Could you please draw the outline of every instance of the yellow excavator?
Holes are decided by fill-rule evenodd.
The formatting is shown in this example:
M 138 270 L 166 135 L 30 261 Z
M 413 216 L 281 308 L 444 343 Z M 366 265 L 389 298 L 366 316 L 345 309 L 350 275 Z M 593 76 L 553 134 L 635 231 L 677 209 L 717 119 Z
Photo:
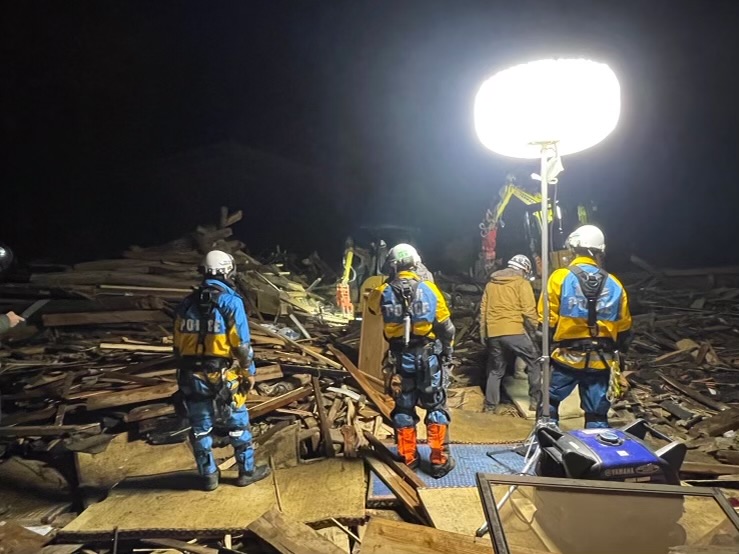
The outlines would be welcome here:
M 540 275 L 540 248 L 542 221 L 541 204 L 541 194 L 537 192 L 529 192 L 518 186 L 514 175 L 508 174 L 505 183 L 499 191 L 497 202 L 487 211 L 483 220 L 480 224 L 481 244 L 480 262 L 482 266 L 483 273 L 488 273 L 495 265 L 497 257 L 497 235 L 499 228 L 504 226 L 503 215 L 513 198 L 519 199 L 526 207 L 524 226 L 531 256 L 536 261 L 537 275 Z M 552 269 L 563 267 L 570 263 L 569 252 L 563 248 L 562 241 L 565 235 L 562 210 L 556 200 L 550 200 L 547 218 L 547 223 L 552 226 L 552 249 L 550 253 L 550 262 Z M 582 204 L 577 206 L 577 217 L 579 225 L 588 223 L 591 219 L 591 210 Z

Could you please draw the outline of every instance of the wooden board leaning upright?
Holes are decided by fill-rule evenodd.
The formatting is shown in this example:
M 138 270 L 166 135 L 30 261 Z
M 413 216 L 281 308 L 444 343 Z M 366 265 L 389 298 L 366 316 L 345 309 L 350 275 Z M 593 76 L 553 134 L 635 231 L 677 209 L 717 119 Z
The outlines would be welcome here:
M 383 333 L 383 320 L 380 313 L 375 314 L 368 308 L 375 303 L 371 297 L 375 294 L 374 290 L 381 285 L 384 280 L 384 276 L 374 276 L 366 280 L 363 284 L 360 293 L 362 297 L 362 325 L 361 329 L 358 368 L 363 372 L 378 379 L 382 382 L 384 378 L 382 364 L 388 346 Z M 372 386 L 380 392 L 384 392 L 383 387 L 373 380 Z

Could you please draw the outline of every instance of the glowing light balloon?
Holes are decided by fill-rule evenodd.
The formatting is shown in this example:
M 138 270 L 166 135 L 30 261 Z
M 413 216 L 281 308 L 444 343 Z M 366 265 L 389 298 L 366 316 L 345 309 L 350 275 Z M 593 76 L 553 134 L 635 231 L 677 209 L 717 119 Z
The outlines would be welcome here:
M 476 131 L 481 142 L 489 149 L 502 155 L 518 158 L 539 158 L 542 154 L 542 143 L 556 142 L 559 156 L 581 151 L 593 146 L 608 136 L 616 126 L 620 113 L 620 87 L 617 77 L 608 65 L 584 59 L 551 59 L 537 61 L 512 67 L 496 74 L 482 84 L 475 99 L 474 116 Z

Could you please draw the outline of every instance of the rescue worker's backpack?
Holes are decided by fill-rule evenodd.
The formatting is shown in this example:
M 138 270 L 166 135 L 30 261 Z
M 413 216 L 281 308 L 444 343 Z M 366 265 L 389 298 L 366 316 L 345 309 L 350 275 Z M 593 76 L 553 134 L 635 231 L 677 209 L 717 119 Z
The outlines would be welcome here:
M 415 301 L 420 280 L 413 278 L 396 278 L 389 283 L 389 285 L 396 299 L 402 307 L 402 312 L 404 328 L 404 346 L 410 344 L 410 337 L 412 325 L 412 306 Z
M 214 321 L 214 326 L 213 331 L 215 331 L 215 323 L 214 314 L 217 310 L 221 315 L 225 325 L 229 324 L 227 318 L 219 303 L 219 298 L 223 290 L 213 285 L 203 285 L 196 290 L 190 297 L 190 306 L 195 306 L 199 315 L 198 338 L 197 349 L 202 357 L 205 353 L 205 338 L 208 332 L 209 321 Z
M 608 273 L 597 267 L 595 272 L 587 272 L 577 265 L 573 265 L 568 268 L 571 273 L 577 278 L 583 293 L 587 301 L 587 311 L 588 311 L 587 324 L 592 338 L 598 337 L 598 331 L 597 322 L 598 320 L 597 307 L 599 299 L 609 276 Z

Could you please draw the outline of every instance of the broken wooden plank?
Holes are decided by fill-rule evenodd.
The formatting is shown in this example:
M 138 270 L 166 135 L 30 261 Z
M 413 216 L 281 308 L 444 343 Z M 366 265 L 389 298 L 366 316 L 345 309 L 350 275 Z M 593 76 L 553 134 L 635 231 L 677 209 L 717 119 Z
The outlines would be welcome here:
M 663 401 L 660 405 L 661 408 L 681 420 L 687 421 L 694 417 L 693 413 L 674 402 L 670 401 Z
M 54 533 L 50 533 L 46 535 L 42 535 L 10 521 L 0 523 L 0 553 L 5 554 L 30 554 L 39 552 L 43 546 L 50 542 L 54 537 Z
M 710 475 L 734 475 L 739 474 L 739 465 L 733 465 L 717 463 L 715 464 L 695 462 L 683 462 L 681 469 L 681 473 L 692 473 Z
M 248 525 L 247 529 L 256 535 L 282 554 L 345 554 L 338 546 L 321 536 L 314 530 L 303 523 L 293 519 L 278 510 L 273 508 Z
M 721 412 L 698 423 L 692 428 L 690 434 L 693 436 L 703 436 L 714 437 L 722 435 L 728 431 L 739 429 L 739 408 L 734 407 Z
M 170 397 L 179 389 L 177 383 L 164 383 L 149 387 L 141 387 L 133 389 L 101 394 L 88 397 L 85 402 L 87 411 L 91 411 L 157 400 Z
M 341 364 L 324 356 L 301 344 L 288 338 L 278 334 L 263 326 L 253 321 L 249 321 L 249 325 L 254 328 L 271 337 L 284 339 L 285 343 L 299 350 L 308 356 L 312 357 L 328 365 L 337 369 L 341 369 Z
M 328 348 L 337 358 L 351 375 L 369 399 L 378 408 L 385 419 L 392 424 L 391 414 L 394 402 L 384 395 L 376 391 L 365 375 L 353 364 L 345 354 L 329 344 Z
M 478 538 L 424 526 L 378 518 L 371 518 L 363 539 L 361 549 L 362 554 L 444 554 L 448 553 L 463 554 L 490 554 L 491 550 L 490 540 L 486 538 Z M 518 547 L 512 546 L 510 552 L 519 553 Z
M 718 450 L 715 454 L 716 458 L 723 463 L 735 465 L 739 465 L 739 451 L 735 450 Z
M 280 364 L 269 364 L 271 365 L 260 366 L 256 367 L 256 382 L 261 382 L 271 380 L 281 379 L 284 375 Z
M 32 422 L 44 421 L 49 419 L 57 413 L 58 408 L 52 406 L 44 409 L 28 412 L 19 411 L 8 415 L 2 415 L 2 423 L 6 426 L 10 426 Z M 3 398 L 7 398 L 4 394 Z
M 727 410 L 731 407 L 721 402 L 719 402 L 707 397 L 691 387 L 682 384 L 660 372 L 659 374 L 660 378 L 673 388 L 681 392 L 689 397 L 710 408 L 719 411 Z
M 47 314 L 42 315 L 42 320 L 45 327 L 92 325 L 126 323 L 171 322 L 171 318 L 160 310 L 125 310 L 123 311 L 95 312 L 69 313 Z
M 315 397 L 317 410 L 319 418 L 320 429 L 323 442 L 324 453 L 326 457 L 335 457 L 335 452 L 331 438 L 330 427 L 320 387 L 320 382 L 318 378 L 314 376 L 312 379 L 312 384 L 313 392 Z
M 659 364 L 663 362 L 671 361 L 675 361 L 681 358 L 688 358 L 691 353 L 691 349 L 679 349 L 672 352 L 667 353 L 657 357 L 653 361 L 654 364 Z
M 142 352 L 165 353 L 173 353 L 173 346 L 148 345 L 117 343 L 113 343 L 103 342 L 105 343 L 100 343 L 99 348 L 103 350 L 116 350 L 127 351 Z
M 417 491 L 389 467 L 378 459 L 371 457 L 365 457 L 365 461 L 370 468 L 393 493 L 406 509 L 411 517 L 420 523 L 429 524 L 428 516 L 426 514 Z
M 0 427 L 0 436 L 6 436 L 25 437 L 32 436 L 55 437 L 63 436 L 80 433 L 91 434 L 100 434 L 102 431 L 100 423 L 91 423 L 93 424 L 71 425 L 26 426 Z
M 129 423 L 138 422 L 159 417 L 171 415 L 175 413 L 175 407 L 170 404 L 154 404 L 150 405 L 142 406 L 133 409 L 124 416 L 124 422 Z
M 410 485 L 415 489 L 422 487 L 426 487 L 426 483 L 412 470 L 403 462 L 398 459 L 377 437 L 365 430 L 364 436 L 374 449 L 375 452 L 380 459 L 397 473 Z
M 313 391 L 312 387 L 305 386 L 269 400 L 258 404 L 249 408 L 249 414 L 250 418 L 257 418 L 302 399 L 310 395 Z

